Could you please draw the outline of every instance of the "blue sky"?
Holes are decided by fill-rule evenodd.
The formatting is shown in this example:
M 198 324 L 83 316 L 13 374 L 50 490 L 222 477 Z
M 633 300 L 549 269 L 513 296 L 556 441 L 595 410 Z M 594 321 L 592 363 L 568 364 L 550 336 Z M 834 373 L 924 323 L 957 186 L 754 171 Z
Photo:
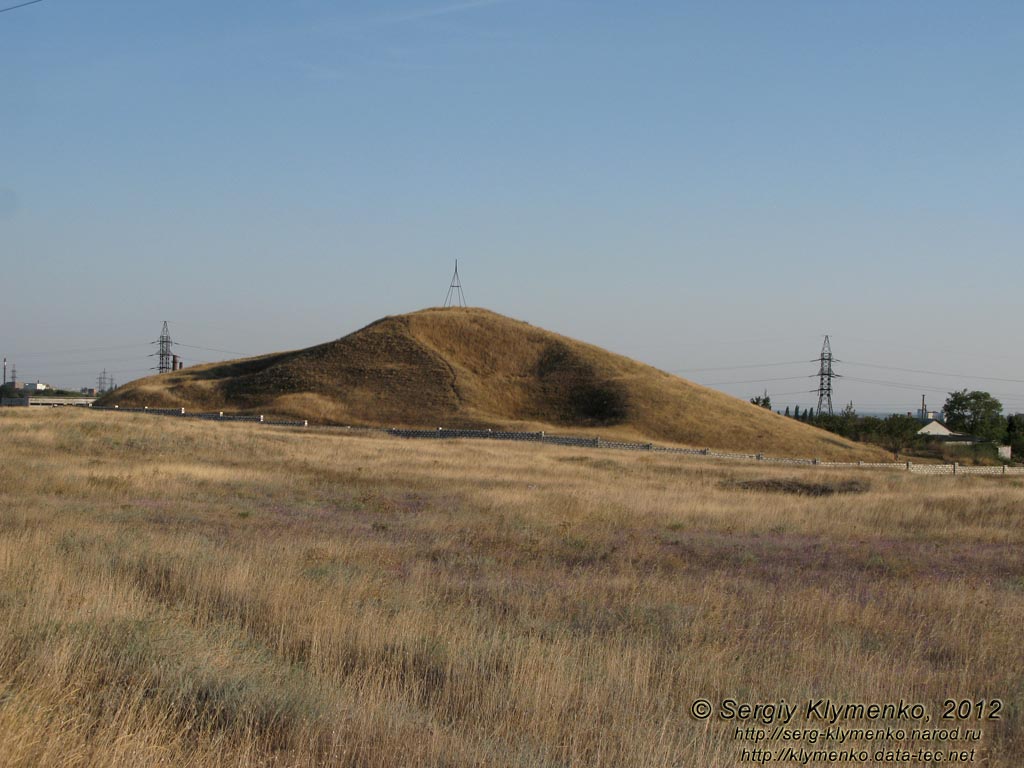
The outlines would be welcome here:
M 300 347 L 343 335 L 381 316 L 440 304 L 457 257 L 469 302 L 609 348 L 745 398 L 768 389 L 777 405 L 812 404 L 813 364 L 711 371 L 697 369 L 811 360 L 828 332 L 842 373 L 835 397 L 868 410 L 912 410 L 925 390 L 936 407 L 954 387 L 983 388 L 1024 411 L 1024 365 L 1020 353 L 1021 244 L 1024 240 L 1024 5 L 1006 2 L 578 2 L 567 0 L 231 3 L 46 0 L 0 15 L 0 248 L 4 266 L 0 352 L 17 364 L 19 377 L 75 387 L 89 384 L 105 366 L 120 383 L 147 372 L 151 341 L 166 318 L 187 362 L 232 356 L 198 347 L 253 354 Z

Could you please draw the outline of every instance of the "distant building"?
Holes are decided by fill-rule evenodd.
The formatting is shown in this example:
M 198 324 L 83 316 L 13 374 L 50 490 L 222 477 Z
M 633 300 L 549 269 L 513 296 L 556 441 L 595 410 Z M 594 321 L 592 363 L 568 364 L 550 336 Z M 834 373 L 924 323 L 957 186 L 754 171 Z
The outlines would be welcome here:
M 971 435 L 955 432 L 951 430 L 939 421 L 934 419 L 927 422 L 917 433 L 918 435 L 944 442 L 977 443 L 979 439 Z
M 82 387 L 80 390 L 81 393 L 90 396 L 96 396 L 100 394 L 97 388 L 93 387 Z
M 1012 446 L 1007 445 L 1005 446 L 998 446 L 998 452 L 999 458 L 1004 459 L 1008 461 L 1012 459 Z
M 53 389 L 49 385 L 36 381 L 38 382 L 27 384 L 23 388 L 26 393 L 36 393 L 44 391 L 48 389 Z
M 947 437 L 954 434 L 952 430 L 949 429 L 943 424 L 937 420 L 931 419 L 916 433 L 920 435 L 932 437 Z

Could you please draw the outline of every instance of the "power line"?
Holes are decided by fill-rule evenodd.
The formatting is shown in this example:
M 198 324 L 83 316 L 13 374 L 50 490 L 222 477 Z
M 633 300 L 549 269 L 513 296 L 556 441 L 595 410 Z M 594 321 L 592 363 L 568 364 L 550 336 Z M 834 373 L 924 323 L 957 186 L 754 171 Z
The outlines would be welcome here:
M 730 384 L 737 384 L 758 383 L 778 381 L 786 381 L 810 378 L 806 375 L 801 376 L 783 377 L 752 380 L 729 381 L 721 382 L 714 382 L 706 384 L 702 386 L 716 386 Z
M 29 0 L 28 2 L 24 2 L 20 4 L 0 9 L 0 13 L 9 11 L 24 7 L 38 3 L 43 1 L 41 0 Z
M 172 342 L 175 347 L 184 347 L 189 348 L 235 355 L 248 356 L 248 353 L 234 351 L 214 348 L 203 347 L 201 346 L 184 344 L 179 342 Z
M 944 376 L 954 378 L 972 379 L 1010 383 L 1019 383 L 1024 384 L 1024 380 L 1020 379 L 1005 378 L 966 374 L 945 373 L 919 369 L 913 369 L 849 361 L 844 361 L 847 365 L 851 365 L 881 369 L 924 374 L 929 375 Z
M 675 373 L 704 372 L 707 371 L 718 371 L 757 368 L 772 367 L 776 367 L 806 363 L 805 359 L 800 361 L 779 362 L 771 363 L 730 366 L 699 368 L 683 369 L 671 369 L 670 372 Z
M 57 350 L 45 352 L 30 352 L 17 355 L 19 358 L 28 357 L 43 357 L 51 355 L 57 355 L 76 354 L 89 352 L 114 350 L 143 347 L 149 345 L 146 343 L 134 343 L 136 344 L 117 345 L 101 347 L 68 349 L 66 350 Z
M 867 344 L 874 348 L 880 346 L 907 351 L 922 352 L 937 352 L 948 355 L 948 347 L 937 347 L 923 346 L 919 344 L 900 344 L 889 341 L 872 340 L 841 334 L 841 339 Z M 981 353 L 966 349 L 958 349 L 958 354 L 994 360 L 1016 360 L 1020 358 L 1010 355 L 994 355 Z
M 932 387 L 928 385 L 912 384 L 846 376 L 847 380 L 886 387 L 929 392 L 944 392 L 949 394 L 949 387 Z M 999 398 L 1010 400 L 1018 400 L 1024 397 L 1021 393 L 1003 393 L 993 392 L 992 395 Z
M 119 364 L 139 361 L 139 357 L 132 357 L 130 358 L 92 358 L 85 360 L 69 360 L 67 361 L 59 360 L 52 363 L 41 363 L 37 361 L 32 363 L 38 368 L 46 368 L 50 365 L 54 365 L 63 369 L 70 368 L 78 368 L 92 370 L 99 364 Z
M 903 382 L 897 382 L 864 378 L 860 377 L 846 376 L 847 380 L 856 382 L 896 388 L 900 388 L 912 390 L 921 390 L 939 392 L 947 392 L 949 387 L 934 387 L 929 385 L 915 384 L 911 384 Z

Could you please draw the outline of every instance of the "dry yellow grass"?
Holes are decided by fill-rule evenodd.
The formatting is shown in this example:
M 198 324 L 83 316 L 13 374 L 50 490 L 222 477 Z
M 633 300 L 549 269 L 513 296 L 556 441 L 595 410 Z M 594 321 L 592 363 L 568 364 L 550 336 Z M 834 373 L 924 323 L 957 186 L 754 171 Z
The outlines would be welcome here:
M 870 445 L 858 444 L 618 355 L 482 309 L 433 309 L 385 318 L 339 340 L 303 350 L 226 363 L 200 366 L 132 382 L 101 400 L 101 404 L 258 412 L 296 417 L 323 424 L 364 424 L 380 426 L 472 427 L 580 432 L 774 455 L 843 460 L 885 460 L 885 452 Z
M 1004 699 L 1003 720 L 984 724 L 977 763 L 1012 768 L 1024 752 L 1021 717 L 1024 607 L 1023 486 L 1019 480 L 767 468 L 663 456 L 474 442 L 421 443 L 236 424 L 211 424 L 124 414 L 7 409 L 0 418 L 0 761 L 6 766 L 734 766 L 742 746 L 725 723 L 693 721 L 688 712 L 693 699 L 923 701 L 937 709 L 944 698 Z M 743 490 L 739 482 L 765 480 L 839 487 L 853 478 L 870 484 L 866 492 L 817 497 Z

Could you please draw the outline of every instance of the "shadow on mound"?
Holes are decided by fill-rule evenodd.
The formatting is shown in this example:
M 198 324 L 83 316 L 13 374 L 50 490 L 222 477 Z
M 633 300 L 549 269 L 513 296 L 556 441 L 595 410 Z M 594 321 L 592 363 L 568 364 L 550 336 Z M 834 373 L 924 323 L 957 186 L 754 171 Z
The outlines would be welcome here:
M 571 351 L 564 343 L 554 342 L 546 348 L 538 361 L 536 374 L 539 379 L 543 406 L 558 423 L 573 425 L 609 426 L 625 422 L 628 417 L 628 400 L 624 389 L 614 382 L 602 379 L 590 364 Z

